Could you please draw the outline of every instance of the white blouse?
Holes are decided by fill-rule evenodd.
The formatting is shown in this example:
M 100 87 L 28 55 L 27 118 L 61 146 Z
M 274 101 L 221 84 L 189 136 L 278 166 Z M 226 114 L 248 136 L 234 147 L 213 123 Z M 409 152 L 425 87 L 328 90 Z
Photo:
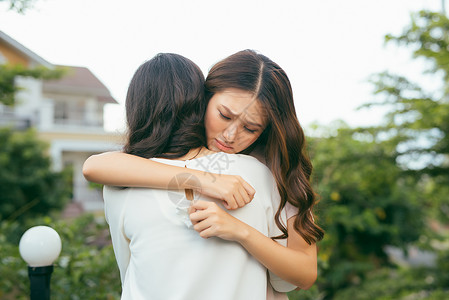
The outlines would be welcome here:
M 115 254 L 120 271 L 122 286 L 122 299 L 193 299 L 197 300 L 208 299 L 226 300 L 253 299 L 266 299 L 267 291 L 266 268 L 250 255 L 240 244 L 216 238 L 203 239 L 191 227 L 187 212 L 190 202 L 186 197 L 184 191 L 170 191 L 158 189 L 104 187 L 104 194 L 106 219 L 109 225 Z M 274 221 L 274 216 L 279 205 L 279 196 L 274 179 L 268 168 L 256 159 L 246 155 L 228 154 L 220 152 L 187 161 L 160 159 L 153 160 L 173 165 L 211 172 L 217 174 L 208 176 L 219 176 L 223 174 L 239 175 L 256 189 L 254 200 L 245 207 L 227 212 L 269 237 L 276 236 L 281 233 Z M 295 288 L 273 276 L 273 286 L 282 292 Z M 215 201 L 222 207 L 221 202 L 195 193 L 195 199 Z M 197 180 L 191 176 L 180 176 L 172 180 Z M 286 217 L 283 213 L 282 222 L 286 223 Z

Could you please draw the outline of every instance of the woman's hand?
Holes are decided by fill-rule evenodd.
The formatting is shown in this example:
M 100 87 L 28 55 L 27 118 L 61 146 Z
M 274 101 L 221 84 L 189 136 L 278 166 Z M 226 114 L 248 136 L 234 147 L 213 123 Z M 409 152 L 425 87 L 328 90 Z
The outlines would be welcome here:
M 193 201 L 190 210 L 190 218 L 195 230 L 204 238 L 217 237 L 231 241 L 237 241 L 241 239 L 245 236 L 245 227 L 247 225 L 223 210 L 215 202 L 203 201 L 199 200 L 197 201 Z
M 293 217 L 287 220 L 287 228 L 289 235 L 287 241 L 288 247 L 283 246 L 252 227 L 234 217 L 219 207 L 215 202 L 203 201 L 198 200 L 192 203 L 190 211 L 190 218 L 195 229 L 203 238 L 218 237 L 226 240 L 238 242 L 241 245 L 255 258 L 274 274 L 286 281 L 302 289 L 309 289 L 317 279 L 317 253 L 316 244 L 309 245 L 294 228 L 295 219 Z
M 227 175 L 221 174 L 205 173 L 205 175 L 202 179 L 198 192 L 210 197 L 225 201 L 223 202 L 224 206 L 228 209 L 235 209 L 240 208 L 251 202 L 254 196 L 255 192 L 254 188 L 250 185 L 238 175 Z

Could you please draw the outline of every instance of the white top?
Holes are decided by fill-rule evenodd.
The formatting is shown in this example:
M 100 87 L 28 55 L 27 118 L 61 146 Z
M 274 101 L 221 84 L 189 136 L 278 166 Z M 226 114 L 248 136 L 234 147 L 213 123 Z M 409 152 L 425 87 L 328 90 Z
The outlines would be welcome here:
M 106 219 L 109 224 L 116 258 L 119 266 L 122 284 L 122 299 L 193 299 L 197 300 L 206 299 L 228 300 L 249 299 L 266 299 L 267 291 L 266 268 L 250 255 L 240 244 L 223 240 L 218 238 L 203 239 L 191 227 L 187 212 L 190 202 L 186 199 L 184 191 L 170 191 L 158 189 L 134 188 L 121 189 L 105 186 L 104 193 Z M 230 174 L 239 175 L 255 188 L 256 193 L 252 202 L 240 209 L 228 212 L 268 236 L 276 236 L 281 233 L 274 221 L 274 216 L 279 204 L 279 196 L 274 179 L 268 168 L 256 159 L 246 155 L 218 153 L 186 161 L 160 159 L 152 159 L 168 164 L 212 172 L 218 174 Z M 195 193 L 195 199 L 216 201 Z M 172 180 L 186 180 L 182 176 Z M 192 175 L 188 180 L 196 180 Z M 282 220 L 286 225 L 286 216 Z

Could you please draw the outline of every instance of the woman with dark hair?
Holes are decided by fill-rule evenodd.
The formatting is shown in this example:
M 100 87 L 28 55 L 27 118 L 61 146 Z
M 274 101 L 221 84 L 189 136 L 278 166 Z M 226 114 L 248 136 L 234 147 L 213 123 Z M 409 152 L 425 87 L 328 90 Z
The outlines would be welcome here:
M 312 167 L 305 151 L 305 142 L 304 135 L 296 116 L 290 83 L 284 71 L 275 63 L 266 57 L 251 50 L 245 50 L 232 55 L 213 66 L 206 80 L 206 98 L 208 102 L 204 120 L 207 146 L 210 150 L 221 151 L 228 153 L 246 153 L 256 157 L 267 165 L 273 174 L 276 190 L 271 193 L 279 202 L 274 219 L 280 230 L 275 242 L 222 209 L 215 202 L 195 201 L 192 207 L 190 218 L 196 231 L 204 238 L 215 236 L 240 243 L 244 248 L 272 272 L 295 286 L 305 289 L 310 287 L 316 279 L 316 242 L 322 238 L 323 231 L 313 220 L 312 209 L 315 202 L 315 196 L 310 185 L 310 178 Z M 247 207 L 255 191 L 240 177 L 235 177 L 209 169 L 212 173 L 158 164 L 129 154 L 138 154 L 128 150 L 125 153 L 110 153 L 93 156 L 86 161 L 83 171 L 88 180 L 105 184 L 175 189 L 184 188 L 192 189 L 204 195 L 223 200 L 226 208 L 231 209 L 242 207 L 237 212 Z M 181 174 L 194 176 L 195 182 L 171 180 Z M 276 289 L 283 291 L 291 290 L 294 286 L 280 287 Z M 260 175 L 255 172 L 252 177 Z
M 120 188 L 105 186 L 104 193 L 106 219 L 109 225 L 115 254 L 120 271 L 122 286 L 122 299 L 266 299 L 267 291 L 266 268 L 237 243 L 216 239 L 205 240 L 193 230 L 188 211 L 195 196 L 192 190 L 167 191 L 162 189 L 140 188 Z M 177 54 L 159 54 L 139 67 L 130 83 L 126 100 L 126 111 L 128 130 L 125 151 L 163 164 L 206 171 L 212 162 L 225 174 L 237 174 L 249 179 L 254 171 L 259 175 L 248 181 L 260 192 L 249 205 L 241 209 L 232 211 L 229 215 L 250 226 L 265 236 L 273 237 L 281 233 L 274 222 L 275 210 L 280 200 L 272 194 L 277 189 L 269 169 L 251 156 L 209 151 L 206 146 L 203 117 L 206 104 L 204 97 L 204 78 L 199 68 L 189 60 Z M 215 203 L 215 207 L 220 208 L 215 199 L 196 196 L 200 203 Z M 174 178 L 175 181 L 184 180 L 183 176 Z

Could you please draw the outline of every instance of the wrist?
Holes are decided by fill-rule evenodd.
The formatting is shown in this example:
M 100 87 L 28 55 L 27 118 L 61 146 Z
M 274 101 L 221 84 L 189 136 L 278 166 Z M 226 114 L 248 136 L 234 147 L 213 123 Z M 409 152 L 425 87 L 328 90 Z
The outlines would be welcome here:
M 194 188 L 196 192 L 203 193 L 204 190 L 212 190 L 213 188 L 213 182 L 214 184 L 213 175 L 212 177 L 210 172 L 209 174 L 207 171 L 198 171 L 198 173 L 194 175 L 196 179 L 197 183 L 196 187 Z
M 202 175 L 202 172 L 196 170 L 188 169 L 189 170 L 177 176 L 180 176 L 176 180 L 180 183 L 179 188 L 180 189 L 191 189 L 200 193 L 203 183 L 201 179 Z
M 234 240 L 243 245 L 249 240 L 251 233 L 251 229 L 247 224 L 243 223 L 241 224 L 243 224 L 242 228 L 239 228 L 239 230 L 236 230 L 236 237 L 237 238 Z

